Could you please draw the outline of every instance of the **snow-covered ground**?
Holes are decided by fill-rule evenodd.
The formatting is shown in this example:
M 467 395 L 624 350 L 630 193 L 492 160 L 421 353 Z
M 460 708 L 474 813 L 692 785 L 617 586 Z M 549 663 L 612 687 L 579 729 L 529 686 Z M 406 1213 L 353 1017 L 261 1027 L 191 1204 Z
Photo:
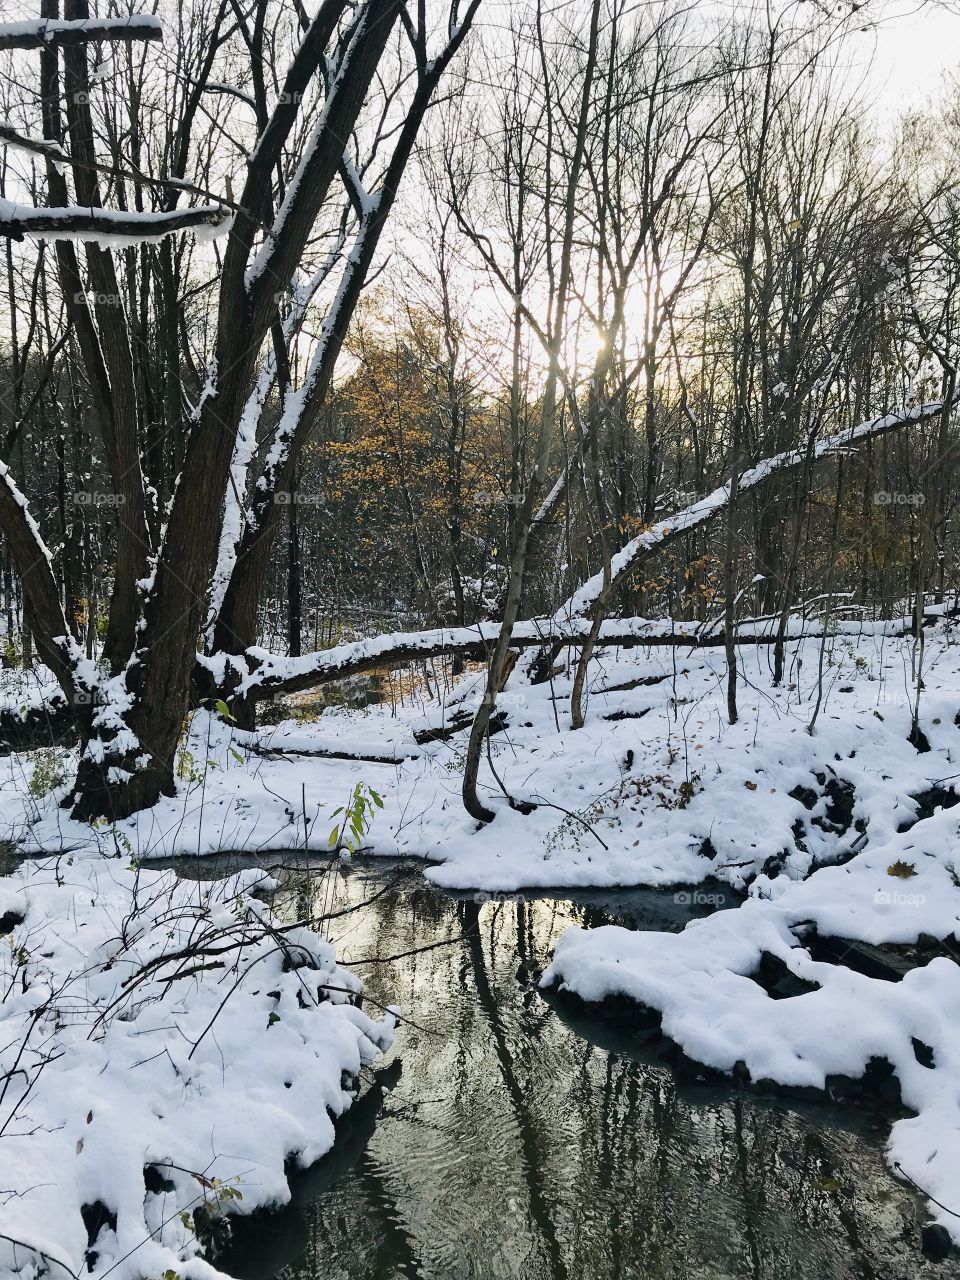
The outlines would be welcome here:
M 727 725 L 723 650 L 652 649 L 606 650 L 596 657 L 585 728 L 569 732 L 570 675 L 532 686 L 517 671 L 499 702 L 507 727 L 491 739 L 490 762 L 483 761 L 480 792 L 499 817 L 483 831 L 463 811 L 460 792 L 468 719 L 479 695 L 481 675 L 467 675 L 446 695 L 352 710 L 329 708 L 313 722 L 285 721 L 249 737 L 198 711 L 178 760 L 179 794 L 137 818 L 99 831 L 73 822 L 57 802 L 66 787 L 38 797 L 27 790 L 36 768 L 70 778 L 71 753 L 25 753 L 0 759 L 0 833 L 34 849 L 113 849 L 119 838 L 139 860 L 179 853 L 328 847 L 329 817 L 359 781 L 375 788 L 386 801 L 364 843 L 373 853 L 423 856 L 434 863 L 427 876 L 448 887 L 489 888 L 697 883 L 708 874 L 742 887 L 774 856 L 798 877 L 861 837 L 853 827 L 842 839 L 820 827 L 842 782 L 855 788 L 853 817 L 871 845 L 884 842 L 918 811 L 911 797 L 960 772 L 960 734 L 953 722 L 960 705 L 960 644 L 939 628 L 927 637 L 920 719 L 931 749 L 920 753 L 909 742 L 913 641 L 881 635 L 828 638 L 823 677 L 823 703 L 813 736 L 806 732 L 817 693 L 820 640 L 791 644 L 784 689 L 772 688 L 769 646 L 741 647 L 740 723 Z M 416 736 L 450 723 L 459 711 L 464 727 L 447 740 L 418 742 Z M 496 779 L 516 798 L 539 805 L 527 817 L 510 808 Z M 799 786 L 815 792 L 812 811 L 789 793 Z
M 334 1144 L 334 1121 L 356 1097 L 358 1071 L 392 1043 L 395 1016 L 370 1017 L 354 1004 L 362 985 L 338 965 L 331 945 L 307 928 L 269 928 L 269 909 L 249 894 L 263 874 L 252 870 L 203 885 L 178 879 L 173 872 L 131 867 L 129 859 L 80 854 L 25 864 L 0 884 L 0 1061 L 0 1275 L 51 1276 L 178 1277 L 182 1280 L 212 1280 L 220 1274 L 199 1256 L 197 1236 L 227 1213 L 283 1203 L 289 1196 L 284 1164 L 289 1155 L 308 1165 Z
M 482 795 L 498 817 L 483 830 L 465 816 L 459 796 L 466 734 L 482 676 L 469 673 L 444 694 L 353 711 L 330 708 L 312 722 L 291 719 L 248 736 L 197 712 L 179 761 L 180 793 L 136 820 L 94 830 L 73 822 L 57 802 L 71 764 L 69 753 L 23 753 L 0 761 L 0 831 L 29 849 L 71 849 L 83 874 L 112 875 L 130 859 L 224 850 L 327 849 L 335 812 L 361 783 L 384 797 L 363 844 L 374 853 L 424 856 L 426 876 L 445 887 L 508 891 L 527 887 L 645 885 L 683 888 L 710 878 L 750 892 L 749 901 L 671 936 L 609 927 L 564 935 L 545 981 L 561 981 L 588 1000 L 621 993 L 663 1012 L 663 1028 L 690 1057 L 723 1071 L 820 1088 L 834 1075 L 860 1075 L 874 1056 L 890 1062 L 913 1118 L 896 1123 L 889 1157 L 942 1206 L 931 1211 L 960 1240 L 960 1147 L 960 971 L 932 941 L 955 940 L 960 929 L 960 808 L 930 811 L 960 779 L 960 640 L 945 621 L 928 630 L 922 660 L 919 749 L 909 739 L 919 653 L 915 641 L 872 632 L 790 642 L 784 687 L 772 687 L 770 646 L 741 646 L 740 721 L 727 724 L 723 651 L 667 647 L 600 651 L 594 661 L 585 728 L 569 731 L 570 671 L 560 670 L 546 684 L 530 685 L 520 663 L 499 703 L 505 726 L 493 736 L 481 776 Z M 802 943 L 813 927 L 822 936 L 881 944 L 927 941 L 929 961 L 891 983 L 812 957 Z M 766 952 L 811 986 L 807 993 L 777 1000 L 752 978 Z M 502 791 L 538 807 L 527 816 L 511 808 Z M 175 1162 L 191 1168 L 201 1155 L 192 1147 Z M 331 1004 L 326 1017 L 355 1017 Z M 217 1151 L 206 1125 L 207 1161 Z

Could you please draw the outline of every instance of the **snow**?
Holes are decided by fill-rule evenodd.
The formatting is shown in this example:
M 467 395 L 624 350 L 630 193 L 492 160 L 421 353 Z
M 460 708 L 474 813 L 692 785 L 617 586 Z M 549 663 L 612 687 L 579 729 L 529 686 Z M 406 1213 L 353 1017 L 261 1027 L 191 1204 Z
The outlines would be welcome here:
M 84 38 L 93 39 L 161 39 L 162 26 L 159 18 L 151 15 L 138 14 L 114 18 L 101 18 L 72 20 L 30 19 L 0 24 L 0 47 L 33 47 L 42 43 L 62 44 Z
M 16 484 L 9 467 L 0 460 L 0 480 L 6 489 L 10 498 L 22 510 L 25 522 L 35 542 L 38 554 L 51 566 L 53 562 L 51 552 L 44 541 L 38 525 L 32 514 L 28 500 Z
M 187 215 L 197 220 L 190 222 L 189 228 L 198 239 L 205 240 L 226 234 L 233 222 L 221 205 L 198 206 L 187 211 L 140 213 L 82 206 L 40 207 L 25 205 L 0 197 L 0 223 L 6 224 L 6 234 L 29 234 L 43 240 L 73 240 L 96 243 L 104 248 L 126 248 L 132 243 L 159 243 L 167 236 L 184 229 L 183 220 Z M 76 227 L 73 222 L 90 219 L 96 226 Z
M 272 228 L 246 272 L 245 283 L 248 290 L 252 290 L 263 274 L 271 265 L 288 219 L 298 205 L 303 184 L 315 167 L 317 154 L 328 133 L 328 123 L 340 93 L 352 77 L 357 54 L 366 35 L 368 16 L 362 12 L 336 65 L 327 67 L 327 75 L 330 81 L 322 107 L 293 174 L 289 180 Z M 370 212 L 376 208 L 375 202 L 369 201 Z
M 329 353 L 352 280 L 363 264 L 364 243 L 370 233 L 378 201 L 373 199 L 369 207 L 370 213 L 361 217 L 352 248 L 347 256 L 336 293 L 323 319 L 306 373 L 300 386 L 287 392 L 284 398 L 281 413 L 266 443 L 263 469 L 254 486 L 260 496 L 274 494 L 290 453 L 291 447 L 305 415 L 314 404 L 316 389 L 327 369 Z M 248 526 L 256 530 L 259 518 L 252 506 L 247 508 L 245 519 Z M 221 545 L 221 566 L 219 576 L 230 566 L 229 551 L 225 554 Z M 248 282 L 248 288 L 261 268 L 255 272 Z M 241 461 L 245 451 L 239 445 Z M 340 245 L 334 252 L 339 257 Z
M 36 1275 L 40 1252 L 75 1276 L 85 1271 L 86 1234 L 80 1208 L 100 1201 L 116 1218 L 116 1227 L 101 1229 L 90 1273 L 124 1280 L 174 1270 L 185 1280 L 211 1280 L 220 1273 L 199 1258 L 192 1214 L 202 1202 L 217 1215 L 284 1203 L 290 1196 L 283 1163 L 290 1154 L 306 1165 L 329 1151 L 334 1139 L 334 1120 L 354 1101 L 356 1074 L 392 1043 L 394 1015 L 371 1018 L 350 1002 L 362 989 L 357 979 L 337 966 L 332 946 L 307 926 L 284 930 L 283 945 L 301 967 L 285 966 L 278 935 L 260 925 L 271 913 L 249 893 L 272 883 L 254 870 L 202 885 L 131 864 L 122 834 L 115 839 L 116 857 L 64 856 L 27 864 L 0 882 L 0 911 L 24 914 L 0 950 L 0 1076 L 15 1069 L 0 1105 L 0 1151 L 3 1163 L 0 1275 Z M 146 1166 L 155 1166 L 169 1182 L 167 1191 L 145 1190 Z M 204 943 L 211 951 L 179 959 L 183 949 Z
M 828 1087 L 832 1075 L 860 1078 L 873 1058 L 885 1059 L 895 1070 L 903 1101 L 916 1114 L 893 1125 L 887 1156 L 929 1195 L 933 1216 L 960 1241 L 960 1220 L 948 1210 L 960 1210 L 960 1027 L 954 1012 L 960 1007 L 960 966 L 940 955 L 893 983 L 865 976 L 843 965 L 814 961 L 802 940 L 812 925 L 820 935 L 876 943 L 915 942 L 922 932 L 938 939 L 956 937 L 960 926 L 960 871 L 956 864 L 960 822 L 952 811 L 941 810 L 921 826 L 864 851 L 843 867 L 824 867 L 804 882 L 762 876 L 751 885 L 751 899 L 738 908 L 690 923 L 680 934 L 632 932 L 613 925 L 587 931 L 572 926 L 562 936 L 541 985 L 559 984 L 590 1002 L 623 995 L 662 1013 L 662 1031 L 697 1062 L 726 1073 L 745 1067 L 752 1081 L 771 1080 L 787 1086 Z M 765 952 L 779 958 L 795 976 L 817 987 L 803 994 L 775 1000 L 753 978 Z M 932 1050 L 933 1066 L 922 1063 L 915 1042 Z M 907 880 L 889 872 L 899 863 L 916 871 Z
M 230 479 L 225 496 L 224 513 L 217 559 L 212 579 L 205 633 L 209 644 L 235 566 L 239 541 L 244 528 L 252 518 L 252 513 L 244 509 L 248 472 L 257 450 L 257 432 L 264 406 L 275 383 L 277 370 L 275 351 L 271 350 L 240 416 L 231 464 Z M 330 252 L 322 264 L 308 281 L 294 289 L 290 310 L 282 321 L 284 337 L 288 340 L 299 330 L 311 301 L 338 261 L 345 243 L 346 231 L 341 229 Z
M 501 628 L 499 622 L 486 622 L 459 628 L 438 628 L 417 632 L 384 633 L 372 639 L 351 641 L 293 660 L 258 647 L 249 647 L 244 658 L 250 663 L 240 685 L 241 693 L 298 682 L 306 686 L 312 677 L 351 673 L 351 669 L 399 649 L 423 656 L 453 646 L 465 649 L 495 642 Z M 678 639 L 701 645 L 722 635 L 720 618 L 712 623 L 663 622 L 652 618 L 607 619 L 600 627 L 599 641 L 640 644 Z M 565 621 L 547 618 L 524 621 L 515 625 L 510 636 L 515 644 L 529 646 L 587 637 L 592 629 L 589 619 L 575 617 Z M 902 635 L 911 629 L 912 617 L 906 616 L 880 621 L 862 620 L 838 620 L 831 623 L 831 633 L 853 637 Z M 768 641 L 777 635 L 779 618 L 769 617 L 741 623 L 737 633 L 740 638 L 755 637 Z M 817 629 L 801 617 L 788 618 L 784 632 L 786 638 L 815 634 Z M 215 673 L 222 669 L 223 655 L 198 656 L 198 661 Z M 235 667 L 244 660 L 233 654 L 229 660 Z
M 519 664 L 497 705 L 506 727 L 491 737 L 478 788 L 497 820 L 481 828 L 464 814 L 460 794 L 466 735 L 485 677 L 480 668 L 447 682 L 437 666 L 430 685 L 360 710 L 286 702 L 287 719 L 248 735 L 201 710 L 194 713 L 178 764 L 178 794 L 113 829 L 90 829 L 58 806 L 64 787 L 42 796 L 24 786 L 41 761 L 29 752 L 0 760 L 0 833 L 17 839 L 25 850 L 71 849 L 79 867 L 94 867 L 118 847 L 139 862 L 177 852 L 325 850 L 335 814 L 359 783 L 374 787 L 384 799 L 363 842 L 372 854 L 421 856 L 426 878 L 444 887 L 505 892 L 535 888 L 645 885 L 678 891 L 712 877 L 712 892 L 749 891 L 747 903 L 692 925 L 677 937 L 611 928 L 566 933 L 547 975 L 592 1000 L 618 990 L 663 1012 L 665 1030 L 689 1056 L 727 1073 L 740 1063 L 753 1078 L 821 1088 L 834 1075 L 860 1076 L 872 1056 L 890 1061 L 912 1116 L 894 1125 L 888 1154 L 929 1196 L 960 1210 L 960 1036 L 958 967 L 942 954 L 893 984 L 814 958 L 803 944 L 812 923 L 820 935 L 890 946 L 957 936 L 960 922 L 960 806 L 926 816 L 918 797 L 960 786 L 960 644 L 947 606 L 926 630 L 918 720 L 930 748 L 920 752 L 909 742 L 920 653 L 902 617 L 883 622 L 794 620 L 787 648 L 784 685 L 772 687 L 770 645 L 740 644 L 739 723 L 727 724 L 724 652 L 683 646 L 598 647 L 590 673 L 584 728 L 568 730 L 572 669 L 565 657 L 548 682 L 532 685 Z M 818 989 L 775 1001 L 751 977 L 765 951 Z M 340 646 L 323 656 L 332 671 L 393 648 L 397 636 Z M 313 659 L 274 659 L 254 649 L 245 662 L 285 677 Z M 664 623 L 632 619 L 609 622 L 644 639 Z M 823 649 L 823 696 L 814 733 L 809 731 Z M 537 805 L 527 816 L 509 807 L 497 777 L 515 798 Z M 933 1068 L 917 1060 L 913 1040 L 933 1049 Z M 937 1218 L 955 1234 L 957 1221 L 933 1205 Z M 228 661 L 219 654 L 205 661 L 219 676 Z M 699 627 L 685 623 L 692 646 Z
M 61 146 L 55 141 L 23 133 L 7 119 L 0 117 L 0 142 L 7 148 L 21 151 L 32 156 L 39 154 L 49 157 L 57 162 L 64 162 L 67 158 Z

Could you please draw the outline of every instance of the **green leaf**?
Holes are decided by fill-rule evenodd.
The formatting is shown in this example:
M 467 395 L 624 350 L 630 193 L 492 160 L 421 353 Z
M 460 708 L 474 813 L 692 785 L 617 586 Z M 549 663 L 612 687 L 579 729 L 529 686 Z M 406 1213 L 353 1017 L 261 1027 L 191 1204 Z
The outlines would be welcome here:
M 232 715 L 226 702 L 221 699 L 217 699 L 214 704 L 216 711 L 225 719 L 231 722 L 235 722 L 235 717 Z
M 281 1020 L 279 1015 L 274 1011 L 270 1013 L 268 1019 L 268 1027 L 273 1025 Z
M 231 755 L 238 763 L 243 764 L 244 762 L 244 758 L 242 754 L 234 748 L 232 746 L 229 750 Z
M 330 847 L 334 847 L 337 843 L 339 836 L 339 827 L 335 826 L 331 831 L 328 842 Z

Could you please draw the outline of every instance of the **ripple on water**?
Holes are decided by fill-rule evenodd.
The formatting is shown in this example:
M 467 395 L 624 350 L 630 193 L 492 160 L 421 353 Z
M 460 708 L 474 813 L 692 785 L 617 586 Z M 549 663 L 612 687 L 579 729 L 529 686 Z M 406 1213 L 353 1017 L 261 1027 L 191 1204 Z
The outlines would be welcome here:
M 685 917 L 669 894 L 609 894 L 483 904 L 425 888 L 416 871 L 363 865 L 336 883 L 336 908 L 366 900 L 393 876 L 391 891 L 336 924 L 337 947 L 347 960 L 392 957 L 439 942 L 444 946 L 374 966 L 360 966 L 371 999 L 398 1003 L 410 1017 L 375 1082 L 343 1121 L 331 1156 L 294 1178 L 293 1203 L 281 1212 L 240 1225 L 225 1267 L 245 1280 L 390 1280 L 402 1276 L 428 1280 L 892 1280 L 917 1280 L 948 1275 L 919 1256 L 920 1203 L 891 1176 L 881 1153 L 887 1123 L 860 1112 L 766 1100 L 725 1087 L 682 1084 L 635 1035 L 555 1008 L 535 987 L 558 934 L 570 923 L 596 924 L 613 917 L 650 927 L 682 927 Z M 306 871 L 286 874 L 275 906 L 292 917 L 330 901 L 329 887 Z

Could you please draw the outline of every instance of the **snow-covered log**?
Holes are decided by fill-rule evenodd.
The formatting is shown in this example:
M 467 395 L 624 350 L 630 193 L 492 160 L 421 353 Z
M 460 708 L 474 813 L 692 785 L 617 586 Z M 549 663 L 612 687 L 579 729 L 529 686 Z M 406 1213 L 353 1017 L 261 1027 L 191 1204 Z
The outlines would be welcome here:
M 281 657 L 258 648 L 248 649 L 243 657 L 198 656 L 198 662 L 221 688 L 226 686 L 229 672 L 246 666 L 236 691 L 239 696 L 257 701 L 282 693 L 292 693 L 374 669 L 456 653 L 483 660 L 499 634 L 499 622 L 484 622 L 471 627 L 434 629 L 417 632 L 387 634 L 296 658 Z M 694 622 L 668 622 L 638 618 L 605 620 L 600 629 L 598 644 L 624 647 L 673 645 L 692 648 L 713 647 L 725 643 L 721 628 Z M 510 645 L 519 649 L 550 645 L 583 645 L 591 631 L 589 619 L 573 619 L 563 624 L 543 618 L 516 623 Z M 902 636 L 909 633 L 914 619 L 906 616 L 884 621 L 838 621 L 830 623 L 830 634 Z M 777 617 L 744 622 L 737 628 L 736 641 L 740 644 L 772 644 L 777 637 Z M 823 635 L 822 623 L 796 616 L 787 628 L 786 638 L 796 640 Z
M 24 133 L 6 120 L 0 118 L 0 142 L 11 148 L 51 159 L 56 163 L 63 162 L 66 158 L 63 150 L 59 143 L 53 140 L 33 137 Z
M 605 586 L 602 571 L 589 579 L 555 612 L 556 623 L 600 612 L 626 578 L 650 556 L 663 550 L 673 542 L 720 515 L 727 508 L 730 488 L 729 481 L 703 498 L 654 524 L 629 542 L 613 557 L 609 584 Z M 916 425 L 939 418 L 944 402 L 937 400 L 886 414 L 825 437 L 810 448 L 806 446 L 785 451 L 765 459 L 743 472 L 739 479 L 738 493 L 756 487 L 773 475 L 784 473 L 830 454 L 909 425 Z M 960 395 L 954 395 L 954 405 L 960 399 Z
M 162 26 L 159 18 L 149 15 L 133 15 L 125 17 L 101 19 L 96 18 L 68 21 L 34 19 L 0 24 L 0 50 L 57 47 L 100 41 L 119 41 L 123 42 L 156 41 L 162 39 Z
M 162 240 L 167 235 L 184 230 L 202 228 L 210 235 L 221 229 L 226 230 L 230 215 L 222 206 L 210 205 L 191 209 L 141 213 L 75 206 L 56 208 L 37 208 L 2 199 L 0 203 L 0 236 L 22 241 L 27 234 L 48 240 L 93 240 L 105 247 Z

